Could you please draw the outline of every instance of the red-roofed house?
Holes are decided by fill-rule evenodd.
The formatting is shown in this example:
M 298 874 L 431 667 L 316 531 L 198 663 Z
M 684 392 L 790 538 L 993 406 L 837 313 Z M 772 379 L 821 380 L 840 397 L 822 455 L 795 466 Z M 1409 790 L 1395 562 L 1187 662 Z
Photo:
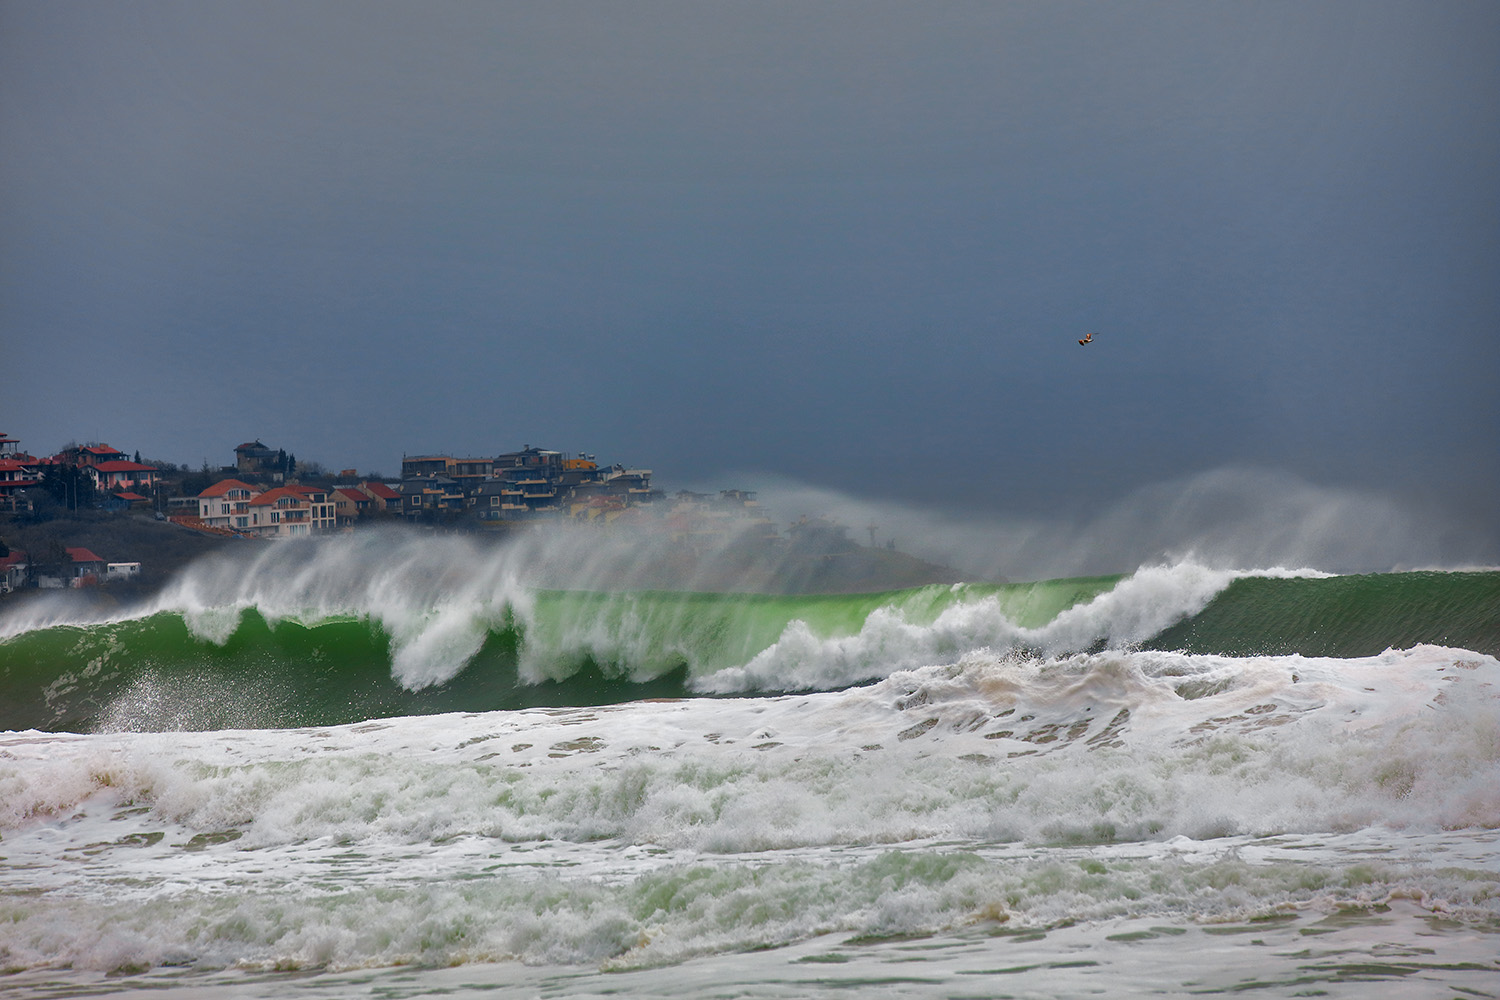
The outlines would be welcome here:
M 341 526 L 351 525 L 365 511 L 369 509 L 375 502 L 370 496 L 354 486 L 336 487 L 332 495 L 335 503 L 337 523 Z
M 126 460 L 107 460 L 84 466 L 94 477 L 99 488 L 109 491 L 126 488 L 135 489 L 153 487 L 160 475 L 159 470 L 154 467 Z
M 68 547 L 66 551 L 71 563 L 69 585 L 75 588 L 96 585 L 106 572 L 106 561 L 86 548 L 78 547 Z
M 95 466 L 106 462 L 123 461 L 129 458 L 125 454 L 105 444 L 78 447 L 73 463 L 82 466 Z M 65 449 L 65 457 L 73 458 L 68 453 L 75 449 Z
M 249 530 L 258 536 L 275 539 L 297 537 L 333 530 L 336 524 L 335 504 L 328 491 L 320 488 L 298 485 L 291 485 L 270 490 L 249 501 Z
M 0 498 L 10 497 L 17 491 L 39 485 L 40 477 L 34 469 L 21 461 L 10 458 L 2 458 L 0 462 Z
M 371 481 L 361 485 L 359 489 L 368 495 L 386 510 L 400 512 L 401 506 L 401 494 L 383 482 Z
M 250 501 L 261 494 L 259 489 L 236 479 L 226 479 L 209 487 L 198 495 L 199 518 L 207 526 L 239 531 L 250 529 Z
M 139 509 L 149 507 L 151 502 L 150 498 L 133 492 L 125 491 L 113 494 L 114 499 L 118 501 L 128 508 Z
M 25 584 L 29 562 L 27 555 L 24 551 L 12 549 L 6 556 L 0 557 L 0 593 L 10 592 L 21 587 Z

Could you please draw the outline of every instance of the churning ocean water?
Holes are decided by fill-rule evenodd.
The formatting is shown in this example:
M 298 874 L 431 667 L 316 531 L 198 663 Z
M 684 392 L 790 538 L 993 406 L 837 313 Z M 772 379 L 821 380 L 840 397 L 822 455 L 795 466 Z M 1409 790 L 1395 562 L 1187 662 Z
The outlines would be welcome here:
M 68 606 L 28 603 L 0 624 L 0 996 L 397 997 L 444 993 L 524 997 L 1497 996 L 1500 981 L 1500 571 L 1338 575 L 1284 568 L 1211 569 L 1188 560 L 1114 577 L 928 587 L 873 595 L 777 596 L 631 587 L 628 565 L 600 573 L 579 550 L 357 535 L 306 546 L 268 546 L 257 560 L 196 565 L 148 606 L 87 618 Z

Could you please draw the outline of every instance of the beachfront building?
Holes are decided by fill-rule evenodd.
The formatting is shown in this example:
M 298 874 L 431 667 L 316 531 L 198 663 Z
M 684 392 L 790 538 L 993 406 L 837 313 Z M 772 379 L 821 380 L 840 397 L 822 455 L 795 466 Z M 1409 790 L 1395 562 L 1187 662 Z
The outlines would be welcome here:
M 330 494 L 335 506 L 335 517 L 337 526 L 341 528 L 352 526 L 359 517 L 370 508 L 372 501 L 370 497 L 354 486 L 340 486 L 333 489 Z
M 198 495 L 198 518 L 205 526 L 236 531 L 247 531 L 250 526 L 250 502 L 262 493 L 258 488 L 237 479 L 225 479 L 211 486 Z
M 427 513 L 443 511 L 462 512 L 467 505 L 467 492 L 461 483 L 447 476 L 429 475 L 424 477 L 404 480 L 394 488 L 400 498 L 399 511 L 404 518 L 413 519 Z
M 383 482 L 371 481 L 360 485 L 358 489 L 368 495 L 373 501 L 372 511 L 383 511 L 397 513 L 401 510 L 401 505 L 402 498 L 400 493 Z
M 248 502 L 249 514 L 248 532 L 256 536 L 274 540 L 302 537 L 334 530 L 336 526 L 336 505 L 329 490 L 299 485 L 291 485 L 272 489 L 253 498 Z

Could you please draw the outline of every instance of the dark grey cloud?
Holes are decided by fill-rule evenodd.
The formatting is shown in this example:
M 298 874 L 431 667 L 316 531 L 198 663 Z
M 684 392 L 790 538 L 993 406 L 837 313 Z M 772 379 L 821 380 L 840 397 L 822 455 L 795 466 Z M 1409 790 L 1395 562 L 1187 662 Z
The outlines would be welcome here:
M 394 470 L 403 451 L 493 452 L 526 443 L 587 450 L 698 483 L 748 468 L 897 500 L 1038 511 L 1125 495 L 1148 484 L 1247 462 L 1335 487 L 1393 490 L 1488 517 L 1500 474 L 1493 429 L 1500 426 L 1500 175 L 1500 11 L 1486 3 L 1169 4 L 593 3 L 3 3 L 0 9 L 0 331 L 8 373 L 0 428 L 41 449 L 88 437 L 180 462 L 227 461 L 233 444 L 257 436 L 334 467 Z

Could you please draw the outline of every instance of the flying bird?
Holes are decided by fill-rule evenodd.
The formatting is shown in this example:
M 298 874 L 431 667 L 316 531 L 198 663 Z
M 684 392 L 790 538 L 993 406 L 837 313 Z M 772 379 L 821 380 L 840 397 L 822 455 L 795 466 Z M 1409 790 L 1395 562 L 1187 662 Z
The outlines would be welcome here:
M 1094 335 L 1091 331 L 1091 333 L 1087 334 L 1085 338 L 1079 340 L 1078 342 L 1081 346 L 1090 343 L 1092 340 Z

